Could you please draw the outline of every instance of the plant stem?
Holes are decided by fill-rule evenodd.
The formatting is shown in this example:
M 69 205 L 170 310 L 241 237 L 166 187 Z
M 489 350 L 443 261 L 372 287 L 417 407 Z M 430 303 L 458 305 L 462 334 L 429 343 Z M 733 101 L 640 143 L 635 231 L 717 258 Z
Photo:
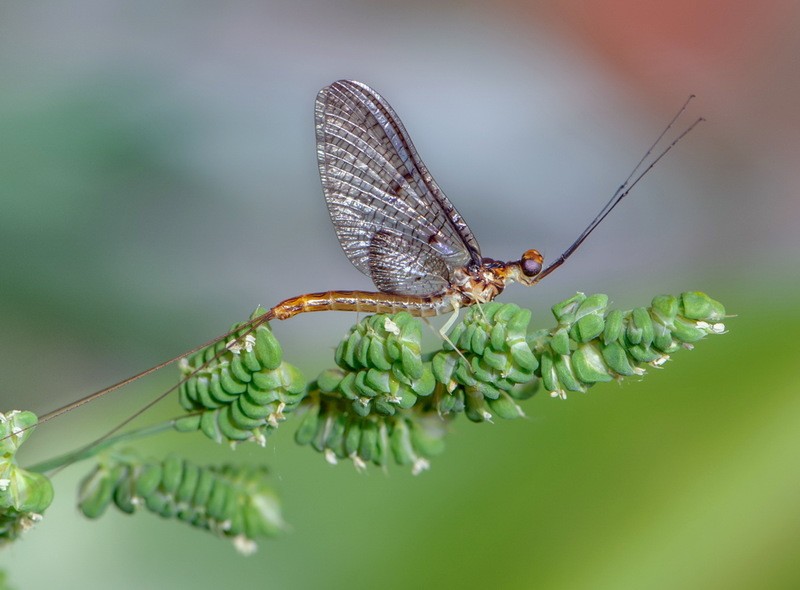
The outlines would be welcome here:
M 34 472 L 43 473 L 68 466 L 72 464 L 95 456 L 101 452 L 115 445 L 125 441 L 148 437 L 174 428 L 174 419 L 165 422 L 122 433 L 115 436 L 100 439 L 76 450 L 64 454 L 41 462 L 25 469 Z

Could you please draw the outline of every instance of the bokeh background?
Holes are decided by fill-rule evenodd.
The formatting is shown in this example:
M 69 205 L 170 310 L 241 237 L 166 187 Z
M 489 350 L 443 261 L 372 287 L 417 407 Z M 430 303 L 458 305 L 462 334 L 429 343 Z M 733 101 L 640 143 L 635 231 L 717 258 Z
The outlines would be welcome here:
M 359 475 L 348 464 L 332 468 L 311 450 L 293 446 L 290 422 L 265 450 L 241 446 L 234 454 L 199 437 L 163 436 L 142 446 L 156 455 L 177 449 L 201 462 L 262 461 L 271 465 L 292 531 L 245 559 L 218 539 L 144 513 L 132 518 L 114 512 L 89 523 L 74 510 L 76 482 L 89 467 L 78 464 L 56 478 L 57 497 L 44 522 L 0 557 L 14 587 L 108 588 L 252 586 L 278 588 L 795 588 L 800 586 L 800 405 L 797 350 L 800 147 L 799 5 L 789 0 L 746 1 L 600 2 L 372 2 L 365 0 L 154 2 L 41 0 L 0 5 L 0 406 L 46 412 L 205 341 L 263 305 L 306 291 L 370 286 L 340 252 L 322 200 L 314 156 L 313 99 L 318 89 L 338 78 L 360 79 L 382 92 L 399 112 L 430 169 L 472 227 L 486 255 L 507 260 L 534 246 L 553 258 L 580 232 L 690 92 L 699 95 L 689 111 L 709 119 L 659 165 L 566 266 L 534 290 L 511 288 L 503 297 L 534 310 L 537 325 L 550 326 L 549 306 L 577 291 L 607 293 L 620 309 L 648 303 L 652 295 L 702 289 L 727 305 L 729 334 L 704 341 L 642 381 L 603 385 L 564 401 L 538 396 L 526 404 L 527 420 L 489 425 L 456 423 L 445 453 L 419 478 L 398 469 Z M 170 370 L 40 427 L 20 459 L 32 462 L 92 440 L 174 382 L 176 373 Z M 311 377 L 332 363 L 332 348 L 355 318 L 346 314 L 317 314 L 274 326 L 289 359 Z M 144 423 L 174 414 L 174 399 L 140 419 Z

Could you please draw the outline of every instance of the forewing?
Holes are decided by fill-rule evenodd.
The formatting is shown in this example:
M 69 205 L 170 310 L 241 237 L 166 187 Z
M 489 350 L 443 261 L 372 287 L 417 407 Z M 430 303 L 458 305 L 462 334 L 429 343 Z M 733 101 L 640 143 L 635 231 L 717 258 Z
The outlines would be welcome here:
M 384 290 L 385 285 L 375 280 L 370 262 L 370 245 L 376 233 L 383 232 L 403 239 L 389 240 L 387 248 L 403 246 L 406 250 L 393 250 L 397 255 L 407 258 L 417 253 L 425 252 L 414 267 L 420 273 L 441 271 L 432 264 L 437 257 L 450 270 L 466 265 L 471 260 L 480 262 L 479 247 L 469 228 L 435 182 L 419 157 L 404 127 L 393 110 L 383 98 L 364 84 L 351 81 L 338 81 L 321 90 L 316 99 L 316 128 L 318 161 L 325 198 L 340 243 L 351 262 L 362 272 L 373 278 L 378 288 Z M 394 284 L 398 293 L 423 294 L 399 278 Z M 398 264 L 396 270 L 411 266 Z

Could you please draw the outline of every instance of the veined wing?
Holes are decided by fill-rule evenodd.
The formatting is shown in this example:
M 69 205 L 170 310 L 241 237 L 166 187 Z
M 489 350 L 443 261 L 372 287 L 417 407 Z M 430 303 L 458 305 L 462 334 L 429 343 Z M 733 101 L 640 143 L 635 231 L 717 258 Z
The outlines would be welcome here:
M 322 89 L 317 97 L 315 108 L 318 163 L 325 197 L 338 239 L 348 258 L 360 271 L 369 276 L 381 291 L 414 295 L 431 294 L 448 286 L 450 271 L 473 261 L 480 262 L 479 246 L 465 222 L 439 188 L 418 155 L 403 125 L 389 104 L 376 92 L 360 82 L 340 80 Z

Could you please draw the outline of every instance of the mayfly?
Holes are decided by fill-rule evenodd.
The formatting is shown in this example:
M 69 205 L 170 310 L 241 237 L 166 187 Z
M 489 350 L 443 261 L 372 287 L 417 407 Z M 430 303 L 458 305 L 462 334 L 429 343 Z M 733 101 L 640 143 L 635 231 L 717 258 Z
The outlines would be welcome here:
M 386 313 L 405 311 L 420 318 L 453 312 L 441 332 L 444 336 L 460 308 L 492 301 L 511 281 L 533 286 L 563 264 L 655 164 L 702 119 L 695 121 L 643 168 L 645 161 L 687 106 L 687 100 L 620 187 L 581 234 L 561 255 L 545 267 L 542 255 L 535 249 L 526 250 L 518 261 L 503 262 L 483 256 L 470 228 L 436 183 L 417 152 L 402 122 L 387 101 L 370 87 L 357 81 L 339 80 L 320 90 L 315 102 L 315 122 L 318 164 L 325 199 L 339 242 L 351 263 L 372 280 L 378 291 L 329 291 L 302 295 L 284 300 L 250 322 L 251 329 L 270 320 L 285 320 L 300 313 L 329 310 Z M 42 417 L 44 421 L 100 397 L 181 358 L 184 354 Z

